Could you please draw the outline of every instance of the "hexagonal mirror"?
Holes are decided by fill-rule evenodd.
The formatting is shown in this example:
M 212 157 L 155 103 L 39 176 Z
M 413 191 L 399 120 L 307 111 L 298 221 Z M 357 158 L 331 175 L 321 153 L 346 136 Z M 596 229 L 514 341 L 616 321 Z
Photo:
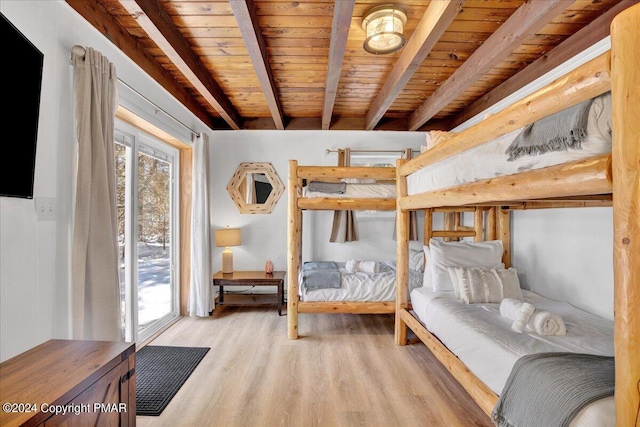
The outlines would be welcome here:
M 241 163 L 236 170 L 226 188 L 229 194 L 240 212 L 244 214 L 270 214 L 284 191 L 284 186 L 273 167 L 270 163 Z

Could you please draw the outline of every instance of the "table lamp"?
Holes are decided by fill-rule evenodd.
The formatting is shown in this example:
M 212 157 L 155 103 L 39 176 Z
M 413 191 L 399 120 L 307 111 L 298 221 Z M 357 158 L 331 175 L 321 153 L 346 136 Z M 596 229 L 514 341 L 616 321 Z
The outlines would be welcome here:
M 226 247 L 222 253 L 222 273 L 224 274 L 233 273 L 233 254 L 229 246 L 239 246 L 241 243 L 241 228 L 229 228 L 227 225 L 227 228 L 215 230 L 215 239 L 217 247 Z

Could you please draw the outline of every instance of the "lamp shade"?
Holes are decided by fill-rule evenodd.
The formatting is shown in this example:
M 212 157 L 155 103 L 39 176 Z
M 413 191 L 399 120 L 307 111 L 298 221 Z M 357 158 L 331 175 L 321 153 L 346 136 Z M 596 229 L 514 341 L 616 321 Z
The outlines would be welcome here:
M 362 27 L 366 34 L 366 38 L 363 47 L 367 52 L 375 54 L 387 54 L 395 52 L 403 48 L 406 43 L 406 38 L 403 33 L 403 28 L 407 20 L 406 14 L 396 6 L 386 4 L 375 7 L 366 13 L 363 19 Z
M 217 247 L 222 247 L 237 246 L 241 244 L 241 228 L 225 228 L 223 229 L 219 229 L 215 231 L 215 241 Z

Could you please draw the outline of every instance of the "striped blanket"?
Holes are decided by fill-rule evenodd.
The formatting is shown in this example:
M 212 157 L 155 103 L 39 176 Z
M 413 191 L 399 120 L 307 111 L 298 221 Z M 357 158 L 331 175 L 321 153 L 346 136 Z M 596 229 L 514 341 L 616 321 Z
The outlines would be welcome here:
M 515 363 L 499 399 L 492 412 L 492 420 L 497 427 L 533 427 L 546 426 L 563 427 L 568 426 L 575 415 L 588 404 L 605 397 L 612 396 L 614 392 L 614 357 L 575 353 L 538 353 L 523 356 Z

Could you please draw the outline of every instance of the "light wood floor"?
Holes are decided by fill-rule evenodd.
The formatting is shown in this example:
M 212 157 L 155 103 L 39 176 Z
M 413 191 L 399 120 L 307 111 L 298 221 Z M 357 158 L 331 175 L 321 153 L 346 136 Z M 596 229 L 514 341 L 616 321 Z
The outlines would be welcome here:
M 300 339 L 287 340 L 287 317 L 278 315 L 274 308 L 238 307 L 216 308 L 213 316 L 208 318 L 183 318 L 148 345 L 207 346 L 212 348 L 159 417 L 137 417 L 138 426 L 249 426 L 253 427 L 290 426 L 296 427 L 319 426 L 434 426 L 492 426 L 490 420 L 475 404 L 421 342 L 406 346 L 395 346 L 393 338 L 393 315 L 300 314 L 299 319 Z

